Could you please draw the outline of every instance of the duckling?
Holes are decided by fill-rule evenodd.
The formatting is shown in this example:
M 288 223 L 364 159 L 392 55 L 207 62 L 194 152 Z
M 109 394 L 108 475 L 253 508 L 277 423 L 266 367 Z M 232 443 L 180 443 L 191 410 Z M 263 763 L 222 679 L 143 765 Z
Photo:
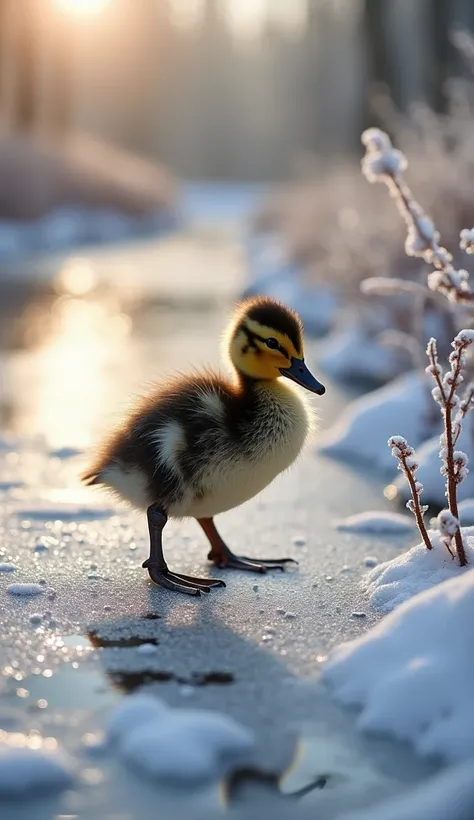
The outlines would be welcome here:
M 257 559 L 234 555 L 219 534 L 213 520 L 215 515 L 240 505 L 257 494 L 292 464 L 301 451 L 311 427 L 312 413 L 308 404 L 289 380 L 315 394 L 323 395 L 326 389 L 310 372 L 304 361 L 302 324 L 298 314 L 268 297 L 253 297 L 238 305 L 226 335 L 226 352 L 234 374 L 232 380 L 210 372 L 178 377 L 152 391 L 105 441 L 95 461 L 82 477 L 85 484 L 106 486 L 135 507 L 146 510 L 150 540 L 149 558 L 143 563 L 154 583 L 171 590 L 196 596 L 225 583 L 219 579 L 190 577 L 170 570 L 163 556 L 162 535 L 168 517 L 194 517 L 198 522 L 212 546 L 207 558 L 217 567 L 262 572 L 272 569 L 283 569 L 292 559 Z

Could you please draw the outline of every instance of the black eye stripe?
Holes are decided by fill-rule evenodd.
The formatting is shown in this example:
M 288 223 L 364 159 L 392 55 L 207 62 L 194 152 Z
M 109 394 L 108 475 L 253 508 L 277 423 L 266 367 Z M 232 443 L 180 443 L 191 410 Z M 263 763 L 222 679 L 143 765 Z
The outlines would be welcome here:
M 241 329 L 245 334 L 247 338 L 249 345 L 254 348 L 258 349 L 254 341 L 258 341 L 263 344 L 267 345 L 268 339 L 263 337 L 251 330 L 244 324 L 242 324 L 239 329 Z M 275 347 L 270 347 L 270 349 L 278 349 L 287 359 L 291 359 L 291 357 L 284 347 L 275 339 L 277 346 Z

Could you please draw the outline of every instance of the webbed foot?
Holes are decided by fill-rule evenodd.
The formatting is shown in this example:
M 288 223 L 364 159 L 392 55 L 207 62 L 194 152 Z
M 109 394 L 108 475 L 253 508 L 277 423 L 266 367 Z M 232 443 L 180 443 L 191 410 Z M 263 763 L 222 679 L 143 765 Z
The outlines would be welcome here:
M 201 592 L 208 594 L 213 587 L 225 587 L 226 585 L 223 580 L 208 578 L 198 578 L 178 573 L 173 572 L 165 565 L 157 563 L 148 558 L 142 565 L 143 568 L 147 568 L 151 579 L 154 583 L 169 590 L 195 596 L 199 596 Z
M 235 556 L 228 548 L 215 552 L 213 549 L 208 555 L 208 559 L 213 562 L 216 567 L 223 568 L 234 569 L 266 573 L 268 570 L 277 569 L 284 572 L 285 564 L 290 563 L 298 564 L 291 558 L 275 559 L 265 559 L 251 558 L 244 556 Z

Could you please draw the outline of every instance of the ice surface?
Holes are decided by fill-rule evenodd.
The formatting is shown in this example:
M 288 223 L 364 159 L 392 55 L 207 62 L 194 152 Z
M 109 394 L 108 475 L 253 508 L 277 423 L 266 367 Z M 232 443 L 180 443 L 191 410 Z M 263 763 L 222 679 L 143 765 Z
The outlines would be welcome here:
M 41 748 L 30 748 L 23 746 L 10 745 L 8 741 L 11 736 L 16 742 L 23 737 L 26 745 L 27 738 L 23 736 L 14 736 L 6 734 L 6 740 L 0 741 L 0 798 L 21 797 L 37 795 L 50 791 L 57 791 L 65 788 L 70 785 L 72 778 L 70 765 L 61 754 Z
M 391 436 L 401 434 L 408 440 L 411 446 L 418 447 L 433 430 L 429 423 L 432 400 L 430 391 L 431 385 L 426 376 L 413 372 L 399 378 L 389 385 L 379 389 L 350 403 L 337 422 L 322 436 L 318 450 L 326 456 L 345 459 L 354 463 L 362 464 L 385 475 L 392 475 L 395 463 L 386 442 Z M 420 480 L 424 483 L 424 478 L 420 471 Z
M 143 774 L 158 781 L 201 784 L 206 781 L 219 778 L 246 753 L 250 751 L 254 744 L 253 734 L 228 716 L 214 712 L 180 709 L 169 709 L 159 699 L 138 695 L 127 698 L 117 709 L 109 722 L 109 736 L 118 741 L 119 754 L 132 766 Z
M 369 511 L 350 516 L 337 522 L 336 523 L 336 528 L 341 531 L 365 534 L 391 534 L 395 535 L 412 533 L 417 528 L 413 519 L 401 514 L 389 512 L 379 511 L 369 512 Z
M 474 702 L 472 696 L 472 682 L 474 674 L 474 656 L 472 652 L 472 625 L 474 617 L 474 572 L 468 570 L 415 596 L 401 605 L 362 637 L 339 646 L 331 655 L 323 671 L 324 678 L 340 701 L 362 708 L 357 722 L 362 730 L 386 733 L 399 739 L 412 742 L 420 756 L 438 755 L 451 762 L 462 761 L 474 754 Z
M 471 759 L 461 764 L 451 767 L 422 784 L 410 790 L 404 795 L 395 797 L 383 802 L 370 809 L 342 815 L 338 820 L 472 820 L 474 803 L 474 763 Z
M 370 572 L 367 578 L 367 590 L 372 606 L 383 611 L 389 611 L 415 595 L 449 579 L 467 572 L 470 567 L 460 567 L 456 558 L 453 559 L 444 545 L 440 543 L 438 531 L 430 531 L 430 537 L 434 550 L 428 550 L 423 542 L 389 561 L 380 564 Z M 472 565 L 474 558 L 474 527 L 463 529 L 467 560 Z

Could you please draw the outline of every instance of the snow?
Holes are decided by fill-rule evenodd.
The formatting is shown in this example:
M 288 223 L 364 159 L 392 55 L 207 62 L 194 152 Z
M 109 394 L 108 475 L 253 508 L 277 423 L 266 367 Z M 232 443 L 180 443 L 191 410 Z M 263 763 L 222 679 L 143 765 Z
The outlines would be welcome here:
M 474 764 L 471 759 L 461 764 L 451 767 L 418 786 L 405 793 L 378 804 L 370 810 L 366 808 L 361 812 L 357 811 L 342 815 L 338 820 L 448 820 L 472 820 L 474 801 Z
M 323 672 L 324 678 L 336 697 L 346 705 L 359 706 L 361 710 L 357 720 L 359 728 L 365 731 L 385 734 L 413 744 L 418 754 L 425 757 L 439 756 L 449 762 L 459 762 L 474 754 L 474 701 L 472 697 L 472 682 L 474 674 L 474 656 L 472 652 L 472 625 L 474 618 L 474 573 L 469 570 L 415 596 L 401 605 L 362 637 L 341 645 L 331 654 Z
M 391 475 L 394 465 L 392 455 L 387 446 L 387 439 L 400 432 L 405 436 L 413 447 L 417 448 L 430 433 L 429 419 L 432 400 L 430 393 L 430 384 L 426 377 L 416 372 L 412 372 L 397 379 L 391 384 L 374 391 L 351 402 L 342 413 L 337 422 L 321 437 L 318 449 L 322 454 L 364 465 L 384 475 Z M 424 477 L 420 469 L 420 479 L 424 484 Z
M 463 531 L 468 567 L 460 568 L 457 558 L 453 559 L 446 548 L 441 542 L 439 532 L 431 530 L 429 534 L 433 549 L 429 551 L 423 543 L 418 544 L 411 549 L 389 561 L 380 564 L 369 573 L 366 579 L 367 584 L 366 589 L 373 607 L 383 611 L 389 611 L 421 592 L 468 571 L 469 567 L 474 561 L 474 527 L 462 529 Z
M 120 240 L 126 237 L 149 233 L 166 233 L 176 228 L 177 218 L 171 213 L 159 212 L 142 216 L 132 216 L 123 214 L 104 208 L 78 207 L 61 207 L 41 219 L 29 221 L 0 220 L 0 260 L 14 260 L 39 251 L 64 250 L 86 243 L 102 243 Z
M 107 725 L 107 733 L 109 740 L 117 741 L 121 740 L 133 732 L 134 729 L 140 726 L 145 725 L 149 722 L 158 722 L 164 715 L 168 707 L 157 698 L 146 695 L 136 695 L 136 696 L 125 698 L 110 716 Z
M 405 364 L 397 349 L 379 343 L 372 335 L 368 334 L 359 323 L 334 331 L 321 347 L 320 363 L 323 370 L 337 380 L 355 382 L 364 382 L 371 381 L 381 383 L 386 382 L 398 375 L 404 368 Z
M 222 777 L 234 764 L 253 748 L 254 738 L 251 732 L 226 715 L 201 710 L 171 709 L 158 699 L 142 695 L 127 697 L 116 709 L 109 722 L 108 730 L 109 738 L 117 742 L 119 755 L 135 769 L 153 780 L 164 782 L 198 784 Z
M 31 796 L 50 791 L 57 791 L 65 788 L 71 784 L 72 777 L 69 765 L 63 757 L 56 752 L 41 748 L 30 748 L 23 746 L 9 745 L 8 741 L 10 736 L 6 734 L 7 740 L 0 742 L 0 797 L 5 798 Z M 24 736 L 19 738 L 16 736 L 15 741 L 24 739 L 25 743 L 29 740 Z
M 154 654 L 156 651 L 156 645 L 152 643 L 144 643 L 137 648 L 137 650 L 139 654 L 148 655 Z
M 45 591 L 45 589 L 42 585 L 35 583 L 15 583 L 11 584 L 7 587 L 7 591 L 10 595 L 23 596 L 30 596 L 37 595 Z
M 394 535 L 412 533 L 415 526 L 414 520 L 404 515 L 398 513 L 377 511 L 356 514 L 336 522 L 336 528 L 340 531 L 351 532 L 365 534 L 389 534 Z
M 246 241 L 246 254 L 250 282 L 244 292 L 244 297 L 259 294 L 268 295 L 283 302 L 298 312 L 303 322 L 306 333 L 318 336 L 326 334 L 334 323 L 336 312 L 339 306 L 339 301 L 335 289 L 329 285 L 319 282 L 310 286 L 304 283 L 304 270 L 288 259 L 279 238 L 272 234 L 249 236 Z

